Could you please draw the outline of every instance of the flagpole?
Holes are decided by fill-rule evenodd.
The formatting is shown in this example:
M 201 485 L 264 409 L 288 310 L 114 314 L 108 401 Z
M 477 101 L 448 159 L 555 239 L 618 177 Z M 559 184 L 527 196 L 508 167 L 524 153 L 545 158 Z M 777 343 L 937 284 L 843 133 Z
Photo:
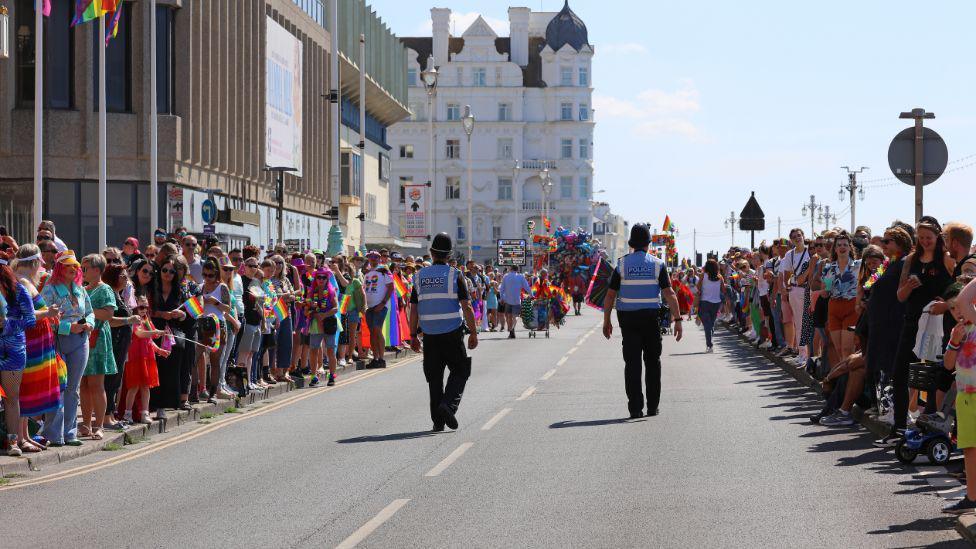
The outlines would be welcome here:
M 107 124 L 106 63 L 105 18 L 104 14 L 98 17 L 98 33 L 99 55 L 98 63 L 99 91 L 99 123 L 98 131 L 99 163 L 98 198 L 98 251 L 104 250 L 107 246 Z
M 43 62 L 44 58 L 44 23 L 43 8 L 44 0 L 35 0 L 35 83 L 34 106 L 34 182 L 33 225 L 36 230 L 43 218 L 43 113 L 44 81 L 43 76 L 44 66 Z
M 150 230 L 155 230 L 159 225 L 158 213 L 159 208 L 158 199 L 158 129 L 157 84 L 157 55 L 156 0 L 150 0 L 150 110 L 150 188 L 149 192 L 150 214 Z

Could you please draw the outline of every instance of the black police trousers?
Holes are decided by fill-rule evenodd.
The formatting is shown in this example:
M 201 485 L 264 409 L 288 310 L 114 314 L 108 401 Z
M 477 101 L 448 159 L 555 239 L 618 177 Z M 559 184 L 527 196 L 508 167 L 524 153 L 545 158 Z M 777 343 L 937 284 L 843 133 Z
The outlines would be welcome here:
M 471 359 L 466 355 L 462 330 L 458 329 L 447 334 L 424 335 L 423 366 L 425 377 L 429 387 L 431 417 L 435 425 L 444 426 L 437 411 L 441 404 L 446 404 L 453 412 L 457 412 L 466 383 L 471 371 Z M 444 382 L 445 367 L 450 372 L 445 386 Z
M 641 385 L 642 366 L 646 368 L 647 411 L 652 412 L 658 408 L 661 389 L 661 366 L 662 338 L 659 312 L 655 308 L 635 311 L 618 311 L 618 321 L 622 337 L 622 346 L 625 365 L 624 370 L 625 385 L 629 410 L 632 414 L 643 410 L 644 398 Z

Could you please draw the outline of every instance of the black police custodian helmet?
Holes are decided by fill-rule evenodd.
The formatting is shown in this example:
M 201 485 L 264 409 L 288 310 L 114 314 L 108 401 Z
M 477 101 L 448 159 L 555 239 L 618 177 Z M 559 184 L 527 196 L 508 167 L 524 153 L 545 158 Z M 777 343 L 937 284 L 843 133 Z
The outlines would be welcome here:
M 451 237 L 445 232 L 441 232 L 434 236 L 429 251 L 444 254 L 448 254 L 452 251 L 453 245 Z
M 650 243 L 651 237 L 649 228 L 644 224 L 636 224 L 632 226 L 630 238 L 628 244 L 632 249 L 642 249 L 647 247 Z

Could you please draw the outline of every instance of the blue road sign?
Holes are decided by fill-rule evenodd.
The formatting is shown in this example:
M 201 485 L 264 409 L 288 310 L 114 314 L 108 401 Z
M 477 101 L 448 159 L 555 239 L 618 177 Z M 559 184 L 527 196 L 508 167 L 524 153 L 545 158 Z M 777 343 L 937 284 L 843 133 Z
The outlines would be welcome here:
M 214 201 L 208 198 L 202 202 L 202 218 L 205 224 L 212 224 L 216 220 L 217 214 L 217 207 Z

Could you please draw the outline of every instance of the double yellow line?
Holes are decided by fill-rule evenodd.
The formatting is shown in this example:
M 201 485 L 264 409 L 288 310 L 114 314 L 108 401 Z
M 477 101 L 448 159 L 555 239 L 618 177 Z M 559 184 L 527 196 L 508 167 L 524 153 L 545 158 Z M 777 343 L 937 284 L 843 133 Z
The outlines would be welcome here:
M 146 446 L 96 463 L 78 466 L 59 472 L 9 484 L 0 488 L 0 492 L 23 488 L 62 480 L 90 473 L 153 454 L 164 449 L 192 440 L 237 423 L 284 408 L 306 399 L 356 383 L 388 371 L 417 362 L 422 358 L 417 356 L 402 361 L 383 370 L 375 370 L 346 381 L 341 381 L 334 386 L 302 390 L 296 394 L 249 413 L 214 423 L 177 436 L 158 444 Z

